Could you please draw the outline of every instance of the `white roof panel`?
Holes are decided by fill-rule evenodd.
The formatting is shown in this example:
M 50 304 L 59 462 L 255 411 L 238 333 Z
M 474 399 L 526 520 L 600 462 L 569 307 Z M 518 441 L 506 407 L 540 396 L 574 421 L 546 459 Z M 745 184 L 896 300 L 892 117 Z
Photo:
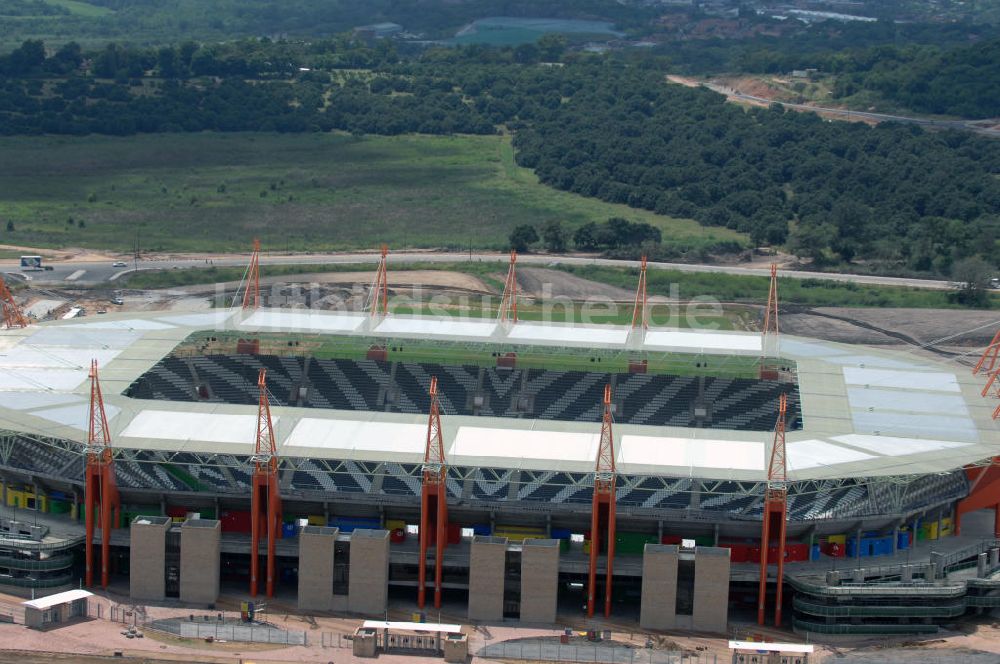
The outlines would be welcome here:
M 386 453 L 423 454 L 426 441 L 427 429 L 426 424 L 419 424 L 350 419 L 324 419 L 307 417 L 299 420 L 282 447 L 311 447 L 332 450 L 348 450 Z
M 341 313 L 304 310 L 258 310 L 241 322 L 240 327 L 247 328 L 262 327 L 262 328 L 303 330 L 321 332 L 351 332 L 361 326 L 365 319 L 364 314 Z
M 495 458 L 507 458 L 564 461 L 594 461 L 596 457 L 599 440 L 599 433 L 587 433 L 488 428 L 484 427 L 462 426 L 458 430 L 452 446 L 448 454 L 450 460 L 458 457 Z
M 384 319 L 375 329 L 378 334 L 388 336 L 400 334 L 419 335 L 438 334 L 450 336 L 488 338 L 495 332 L 497 325 L 494 321 L 472 320 L 456 318 L 452 320 L 446 318 L 432 319 L 391 316 Z
M 21 602 L 22 606 L 40 610 L 43 610 L 61 604 L 91 597 L 93 593 L 80 589 L 75 589 L 32 600 Z
M 940 392 L 961 392 L 956 376 L 952 373 L 923 371 L 905 371 L 851 367 L 842 368 L 845 383 L 849 385 L 863 385 L 873 387 L 912 389 Z
M 158 440 L 188 441 L 190 440 L 223 443 L 238 443 L 247 445 L 248 452 L 256 437 L 257 414 L 222 414 L 216 413 L 143 410 L 135 416 L 119 435 L 124 438 L 140 438 Z M 275 426 L 280 418 L 272 417 Z
M 908 390 L 867 389 L 862 387 L 847 387 L 849 405 L 853 408 L 890 410 L 910 412 L 937 413 L 968 416 L 969 412 L 963 397 L 959 394 L 941 394 Z
M 867 460 L 875 457 L 864 452 L 823 441 L 814 439 L 809 439 L 787 443 L 787 465 L 789 471 L 794 471 Z
M 23 343 L 0 354 L 0 370 L 9 367 L 70 368 L 89 368 L 90 360 L 95 358 L 100 366 L 104 366 L 117 357 L 120 351 L 103 349 L 99 346 L 92 348 L 88 348 L 84 351 L 78 348 L 36 346 Z
M 0 370 L 0 390 L 7 391 L 60 391 L 65 392 L 72 391 L 88 378 L 88 370 L 81 369 L 31 368 L 5 368 Z
M 627 341 L 629 329 L 624 327 L 610 325 L 586 327 L 581 326 L 531 323 L 521 321 L 511 326 L 508 338 L 527 342 L 546 342 L 595 345 L 608 344 L 623 344 Z
M 885 437 L 881 436 L 857 434 L 834 436 L 833 440 L 858 448 L 887 456 L 897 456 L 965 447 L 966 443 L 947 441 L 912 438 Z
M 761 336 L 756 334 L 746 334 L 706 331 L 700 331 L 673 329 L 659 329 L 651 328 L 646 332 L 644 345 L 649 348 L 655 348 L 685 350 L 691 352 L 705 351 L 716 352 L 722 351 L 729 352 L 761 352 Z
M 84 327 L 94 329 L 145 330 L 143 331 L 172 329 L 173 326 L 152 320 L 148 319 L 138 319 L 113 320 L 109 320 L 89 321 L 85 323 L 73 323 L 64 327 L 77 328 Z
M 764 470 L 764 446 L 762 442 L 680 438 L 660 436 L 623 435 L 620 442 L 620 461 L 627 464 L 684 467 L 701 467 L 719 469 L 748 470 Z

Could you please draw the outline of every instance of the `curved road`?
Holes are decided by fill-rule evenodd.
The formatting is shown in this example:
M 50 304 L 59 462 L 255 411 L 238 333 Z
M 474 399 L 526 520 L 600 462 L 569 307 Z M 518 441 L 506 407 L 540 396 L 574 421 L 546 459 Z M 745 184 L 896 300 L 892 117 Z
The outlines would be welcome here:
M 214 257 L 210 259 L 199 257 L 129 261 L 127 268 L 114 268 L 110 262 L 72 261 L 49 263 L 53 270 L 24 273 L 33 285 L 71 287 L 76 284 L 91 286 L 107 282 L 111 285 L 122 275 L 135 270 L 155 270 L 215 267 L 244 266 L 248 260 L 248 255 L 233 255 L 224 258 Z M 942 290 L 954 288 L 953 284 L 947 281 L 839 273 L 779 270 L 781 277 L 808 279 L 812 278 L 871 285 L 898 286 Z M 305 254 L 299 255 L 265 254 L 260 257 L 260 265 L 376 264 L 379 257 L 377 253 L 338 253 L 334 254 Z M 427 263 L 491 262 L 506 263 L 508 254 L 492 253 L 402 251 L 390 253 L 390 270 L 392 262 Z M 518 263 L 542 267 L 558 265 L 594 265 L 618 267 L 639 267 L 639 261 L 633 261 L 575 256 L 526 255 L 518 256 Z M 767 266 L 704 265 L 658 262 L 649 262 L 649 268 L 694 273 L 712 273 L 738 275 L 767 276 Z M 0 261 L 0 270 L 7 274 L 20 272 L 17 261 Z
M 802 111 L 809 111 L 839 116 L 849 119 L 854 118 L 862 118 L 879 122 L 885 122 L 890 121 L 946 129 L 966 130 L 993 137 L 1000 137 L 1000 130 L 981 126 L 976 121 L 968 120 L 940 120 L 927 118 L 868 112 L 793 103 L 741 93 L 735 89 L 711 83 L 703 83 L 704 87 L 735 100 L 768 104 L 777 103 L 784 107 Z

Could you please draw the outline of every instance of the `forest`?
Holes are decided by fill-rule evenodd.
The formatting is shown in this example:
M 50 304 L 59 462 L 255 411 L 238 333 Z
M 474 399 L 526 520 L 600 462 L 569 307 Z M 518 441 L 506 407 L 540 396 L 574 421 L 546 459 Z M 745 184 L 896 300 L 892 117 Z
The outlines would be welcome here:
M 384 42 L 371 49 L 339 39 L 302 46 L 258 40 L 208 46 L 190 42 L 174 47 L 136 49 L 113 44 L 92 53 L 70 43 L 48 55 L 41 42 L 27 42 L 0 62 L 8 75 L 0 90 L 0 135 L 230 131 L 316 132 L 338 130 L 359 135 L 513 133 L 518 163 L 533 169 L 544 184 L 586 196 L 748 233 L 756 245 L 783 245 L 820 265 L 864 260 L 867 267 L 948 274 L 954 261 L 977 254 L 995 264 L 1000 226 L 1000 144 L 962 132 L 929 132 L 910 126 L 840 123 L 777 108 L 744 110 L 709 91 L 666 84 L 662 71 L 609 58 L 562 55 L 563 41 L 551 38 L 529 48 L 489 49 L 479 47 L 428 50 L 420 59 L 401 58 Z M 561 57 L 563 66 L 541 66 L 537 63 Z

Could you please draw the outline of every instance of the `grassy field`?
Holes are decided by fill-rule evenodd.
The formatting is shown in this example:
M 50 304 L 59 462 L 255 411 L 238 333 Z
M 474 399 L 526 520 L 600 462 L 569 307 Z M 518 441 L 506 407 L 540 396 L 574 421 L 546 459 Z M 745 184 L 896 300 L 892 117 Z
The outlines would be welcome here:
M 932 308 L 963 308 L 952 302 L 948 291 L 891 286 L 860 285 L 856 283 L 819 279 L 779 278 L 779 298 L 782 303 L 812 306 Z M 671 270 L 649 270 L 647 277 L 647 287 L 650 295 L 678 295 L 684 300 L 702 296 L 712 297 L 722 302 L 764 304 L 768 301 L 769 277 L 727 275 L 714 273 L 694 273 Z M 594 266 L 580 266 L 558 265 L 558 269 L 564 270 L 580 277 L 624 288 L 634 288 L 637 273 L 636 269 Z M 993 307 L 1000 307 L 1000 293 L 992 294 L 991 301 Z
M 267 333 L 258 335 L 262 354 L 309 356 L 321 359 L 364 359 L 370 346 L 376 343 L 387 345 L 389 361 L 420 362 L 453 365 L 496 366 L 496 352 L 517 351 L 517 367 L 569 371 L 627 372 L 630 354 L 622 351 L 559 348 L 535 346 L 485 346 L 479 343 L 431 342 L 408 339 L 391 340 L 349 336 Z M 712 356 L 710 362 L 705 356 L 679 353 L 648 353 L 643 356 L 648 362 L 648 373 L 679 375 L 698 375 L 753 378 L 757 376 L 759 358 L 739 356 Z M 234 354 L 239 335 L 235 333 L 212 333 L 216 341 L 206 346 L 204 334 L 194 334 L 174 351 L 179 355 Z
M 112 9 L 91 4 L 77 0 L 45 0 L 46 4 L 63 7 L 75 15 L 87 17 L 100 17 L 109 15 L 113 13 Z
M 329 250 L 371 248 L 384 241 L 395 247 L 505 248 L 513 226 L 559 220 L 570 228 L 616 216 L 652 223 L 661 229 L 666 243 L 692 245 L 744 237 L 726 229 L 704 228 L 692 220 L 675 219 L 558 191 L 540 184 L 532 172 L 515 165 L 509 137 L 356 137 L 332 134 L 179 134 L 126 137 L 20 137 L 0 139 L 0 219 L 12 222 L 13 230 L 0 225 L 0 243 L 39 247 L 84 247 L 129 251 L 137 240 L 144 251 L 245 251 L 250 237 L 259 236 L 267 250 Z

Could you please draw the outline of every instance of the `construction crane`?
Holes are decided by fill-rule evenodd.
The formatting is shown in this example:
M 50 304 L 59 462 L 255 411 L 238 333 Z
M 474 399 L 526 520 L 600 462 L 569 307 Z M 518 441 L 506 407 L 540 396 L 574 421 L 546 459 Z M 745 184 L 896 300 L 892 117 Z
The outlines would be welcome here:
M 760 547 L 760 572 L 758 602 L 758 625 L 765 625 L 767 572 L 769 553 L 773 536 L 777 534 L 777 569 L 775 607 L 775 627 L 781 627 L 782 613 L 783 569 L 785 554 L 787 511 L 787 469 L 785 443 L 787 396 L 782 394 L 779 400 L 779 412 L 776 424 L 768 469 L 768 476 L 765 496 Z
M 251 512 L 251 545 L 250 596 L 256 597 L 258 590 L 259 566 L 259 546 L 263 530 L 267 540 L 266 576 L 265 589 L 267 598 L 273 597 L 275 578 L 275 554 L 276 542 L 281 534 L 281 501 L 278 482 L 278 460 L 266 382 L 266 369 L 260 369 L 258 381 L 259 402 L 256 432 L 255 452 L 252 459 L 254 466 L 252 481 Z
M 600 441 L 596 462 L 592 503 L 587 601 L 587 616 L 592 617 L 595 611 L 596 603 L 597 566 L 601 548 L 600 544 L 602 533 L 606 534 L 606 572 L 604 614 L 607 618 L 611 612 L 613 563 L 615 551 L 616 527 L 616 470 L 611 393 L 611 384 L 605 386 L 603 403 L 604 409 Z
M 4 324 L 7 329 L 16 328 L 24 328 L 28 326 L 29 322 L 16 302 L 11 292 L 4 281 L 0 276 L 0 307 L 2 307 L 2 312 Z
M 387 264 L 388 246 L 384 244 L 381 247 L 381 253 L 374 281 L 372 286 L 371 299 L 369 306 L 371 317 L 383 316 L 387 315 L 388 310 L 387 297 Z
M 426 554 L 433 540 L 435 550 L 434 608 L 441 608 L 441 599 L 444 549 L 447 543 L 448 518 L 447 511 L 447 472 L 441 428 L 437 381 L 436 376 L 432 377 L 429 391 L 431 400 L 422 473 L 421 516 L 419 535 L 419 545 L 420 551 L 418 581 L 418 606 L 423 609 L 426 599 Z
M 89 376 L 91 381 L 91 387 L 88 440 L 85 450 L 85 585 L 93 587 L 94 557 L 93 544 L 95 527 L 101 527 L 101 586 L 106 589 L 109 583 L 111 529 L 118 526 L 120 519 L 120 499 L 116 484 L 109 428 L 99 381 L 97 360 L 92 360 Z
M 255 238 L 253 242 L 253 249 L 246 273 L 245 278 L 245 287 L 242 300 L 242 307 L 244 310 L 251 309 L 257 309 L 260 305 L 260 279 L 259 266 L 260 240 Z
M 500 305 L 499 314 L 499 321 L 502 323 L 509 321 L 515 324 L 518 320 L 517 297 L 517 288 L 516 267 L 517 253 L 513 249 L 510 254 L 510 262 Z
M 646 271 L 647 273 L 647 257 L 643 254 L 641 262 L 639 281 L 635 298 L 633 310 L 632 329 L 640 328 L 644 330 L 649 328 L 649 319 Z

